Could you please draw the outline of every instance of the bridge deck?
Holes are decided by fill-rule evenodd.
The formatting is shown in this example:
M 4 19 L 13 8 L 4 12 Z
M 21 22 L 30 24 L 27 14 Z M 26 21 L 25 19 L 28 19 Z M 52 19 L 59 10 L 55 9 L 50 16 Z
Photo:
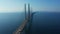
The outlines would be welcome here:
M 28 21 L 28 19 L 27 19 L 25 20 L 24 20 L 22 24 L 20 26 L 13 34 L 20 34 L 26 25 Z

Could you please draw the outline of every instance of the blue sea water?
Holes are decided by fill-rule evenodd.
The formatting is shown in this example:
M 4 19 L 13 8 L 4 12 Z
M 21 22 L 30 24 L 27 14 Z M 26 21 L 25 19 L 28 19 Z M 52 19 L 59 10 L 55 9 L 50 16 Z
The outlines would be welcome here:
M 0 34 L 12 34 L 20 25 L 23 21 L 25 16 L 23 12 L 19 12 L 15 13 L 0 13 Z
M 37 12 L 35 15 L 34 13 L 32 25 L 31 27 L 30 34 L 60 34 L 60 12 Z
M 60 12 L 36 12 L 33 16 L 32 24 L 30 32 L 30 34 L 60 34 Z M 20 25 L 23 21 L 25 16 L 23 12 L 21 13 L 0 13 L 0 34 L 12 34 Z

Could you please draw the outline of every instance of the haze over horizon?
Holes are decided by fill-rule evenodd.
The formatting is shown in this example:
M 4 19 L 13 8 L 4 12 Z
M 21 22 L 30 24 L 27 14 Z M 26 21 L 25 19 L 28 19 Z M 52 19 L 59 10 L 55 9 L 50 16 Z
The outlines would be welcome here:
M 24 6 L 25 2 L 26 4 L 30 3 L 32 8 L 33 8 L 34 11 L 60 11 L 60 0 L 0 0 L 0 12 L 13 12 L 20 11 L 24 11 Z

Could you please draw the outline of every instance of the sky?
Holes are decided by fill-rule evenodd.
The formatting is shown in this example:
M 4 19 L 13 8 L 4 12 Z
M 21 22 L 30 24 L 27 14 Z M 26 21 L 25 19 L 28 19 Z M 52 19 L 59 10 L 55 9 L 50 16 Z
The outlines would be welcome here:
M 26 2 L 27 6 L 29 2 L 31 6 L 33 11 L 60 11 L 60 0 L 0 0 L 0 12 L 8 12 L 6 11 L 11 12 L 20 11 L 24 11 L 24 5 Z

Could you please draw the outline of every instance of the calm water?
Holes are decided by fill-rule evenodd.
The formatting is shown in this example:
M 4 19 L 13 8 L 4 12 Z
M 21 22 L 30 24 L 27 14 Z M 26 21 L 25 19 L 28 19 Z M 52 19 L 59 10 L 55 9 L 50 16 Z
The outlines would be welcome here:
M 0 34 L 11 34 L 15 31 L 18 26 L 19 28 L 19 25 L 23 22 L 24 18 L 24 13 L 22 12 L 18 13 L 0 13 Z
M 60 34 L 60 12 L 38 12 L 34 15 L 32 25 L 30 32 L 30 34 Z
M 57 34 L 55 33 L 59 34 L 60 32 L 60 12 L 36 12 L 38 13 L 34 14 L 32 22 L 31 31 L 30 29 L 30 34 Z M 20 26 L 19 25 L 23 22 L 24 18 L 24 13 L 0 13 L 0 34 L 12 34 L 13 32 L 13 30 L 14 32 L 16 28 Z

